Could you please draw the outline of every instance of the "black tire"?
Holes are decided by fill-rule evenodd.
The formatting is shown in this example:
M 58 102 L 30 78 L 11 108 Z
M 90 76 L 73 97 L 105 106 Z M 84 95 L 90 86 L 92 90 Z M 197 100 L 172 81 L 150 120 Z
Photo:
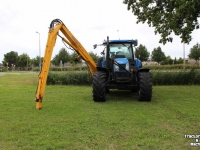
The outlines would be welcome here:
M 152 95 L 152 77 L 150 72 L 139 72 L 138 76 L 139 78 L 140 87 L 139 91 L 139 95 L 138 100 L 141 101 L 151 101 Z
M 138 92 L 138 89 L 132 89 L 131 92 L 136 93 Z
M 96 102 L 105 102 L 106 100 L 105 96 L 106 98 L 106 72 L 98 71 L 99 72 L 95 72 L 93 78 L 93 100 Z
M 109 93 L 110 91 L 107 87 L 106 89 L 106 93 Z

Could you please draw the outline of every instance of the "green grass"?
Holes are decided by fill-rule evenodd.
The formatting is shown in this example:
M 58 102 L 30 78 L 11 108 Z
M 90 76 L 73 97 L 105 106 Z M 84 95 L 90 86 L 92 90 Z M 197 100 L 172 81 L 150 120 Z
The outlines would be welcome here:
M 136 149 L 190 149 L 189 143 L 196 141 L 193 139 L 185 139 L 184 134 L 200 134 L 200 121 L 199 96 L 200 86 L 154 86 L 152 102 L 137 102 L 137 95 L 128 91 L 111 91 L 107 96 L 107 101 L 104 103 L 97 103 L 93 102 L 92 97 L 91 86 L 71 86 L 55 85 L 47 86 L 43 103 L 43 107 L 40 111 L 35 109 L 35 93 L 37 85 L 37 74 L 29 75 L 22 74 L 18 75 L 12 75 L 8 75 L 0 76 L 0 141 L 0 150 L 7 150 L 30 149 L 50 150 L 87 149 L 105 149 L 109 150 Z

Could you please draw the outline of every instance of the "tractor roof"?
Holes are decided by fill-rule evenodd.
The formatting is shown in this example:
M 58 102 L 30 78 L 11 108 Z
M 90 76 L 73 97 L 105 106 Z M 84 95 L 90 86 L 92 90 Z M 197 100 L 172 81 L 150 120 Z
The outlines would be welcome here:
M 137 42 L 137 40 L 109 40 L 109 43 L 132 43 L 133 44 Z M 104 41 L 103 44 L 106 44 L 107 42 L 108 41 Z

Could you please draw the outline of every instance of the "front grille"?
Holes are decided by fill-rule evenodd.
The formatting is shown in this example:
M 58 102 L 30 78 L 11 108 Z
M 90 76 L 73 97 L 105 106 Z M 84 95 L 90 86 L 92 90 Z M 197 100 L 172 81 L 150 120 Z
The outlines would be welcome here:
M 126 64 L 121 64 L 121 65 L 119 65 L 119 69 L 121 71 L 126 69 L 123 69 L 123 68 L 126 68 Z M 123 66 L 121 67 L 121 66 Z M 122 67 L 124 67 L 122 68 Z
M 116 72 L 116 77 L 129 77 L 129 74 L 126 72 Z
M 117 83 L 125 83 L 126 81 L 126 83 L 131 81 L 130 76 L 127 72 L 116 72 L 115 75 L 116 79 L 115 77 Z

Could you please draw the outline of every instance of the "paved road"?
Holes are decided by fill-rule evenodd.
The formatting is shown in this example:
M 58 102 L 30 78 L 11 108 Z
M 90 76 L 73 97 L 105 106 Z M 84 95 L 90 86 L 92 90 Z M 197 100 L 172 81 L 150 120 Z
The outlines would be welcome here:
M 40 74 L 37 72 L 27 71 L 29 72 L 0 72 L 0 76 L 2 76 L 8 74 L 14 74 L 18 75 L 25 74 L 29 75 L 30 74 Z

